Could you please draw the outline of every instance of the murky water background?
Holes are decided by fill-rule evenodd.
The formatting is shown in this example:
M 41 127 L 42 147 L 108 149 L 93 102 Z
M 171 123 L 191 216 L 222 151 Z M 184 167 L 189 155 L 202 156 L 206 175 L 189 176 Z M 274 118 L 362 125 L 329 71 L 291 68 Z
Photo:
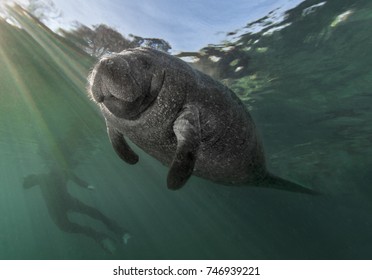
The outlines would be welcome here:
M 233 88 L 249 107 L 263 140 L 270 170 L 283 177 L 293 179 L 325 194 L 317 197 L 270 190 L 225 187 L 194 177 L 181 190 L 174 192 L 167 190 L 165 182 L 167 169 L 135 147 L 141 161 L 135 166 L 126 165 L 114 153 L 107 138 L 104 122 L 96 107 L 85 95 L 86 77 L 95 60 L 66 39 L 54 33 L 20 8 L 11 9 L 9 14 L 18 26 L 6 19 L 0 20 L 0 154 L 0 259 L 368 259 L 372 258 L 372 169 L 372 70 L 372 2 L 366 1 L 305 1 L 288 12 L 283 22 L 271 23 L 269 16 L 231 33 L 226 42 L 206 47 L 198 53 L 179 53 L 199 68 Z M 77 199 L 99 210 L 133 235 L 127 245 L 115 243 L 116 251 L 111 255 L 94 240 L 82 234 L 64 232 L 54 223 L 39 185 L 24 190 L 24 178 L 32 174 L 46 174 L 53 162 L 70 169 L 96 189 L 92 190 L 81 188 L 69 180 L 68 191 Z M 102 223 L 81 214 L 71 214 L 71 220 L 112 236 Z

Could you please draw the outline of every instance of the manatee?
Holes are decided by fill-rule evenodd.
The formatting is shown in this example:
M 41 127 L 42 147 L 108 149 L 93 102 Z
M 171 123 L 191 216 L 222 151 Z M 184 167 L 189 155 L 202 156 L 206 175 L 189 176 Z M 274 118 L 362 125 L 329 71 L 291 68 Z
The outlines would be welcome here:
M 181 188 L 192 174 L 207 179 L 226 185 L 268 187 L 302 193 L 315 194 L 315 191 L 271 174 L 266 167 L 262 144 L 257 134 L 255 125 L 246 107 L 232 90 L 205 74 L 193 68 L 185 62 L 169 54 L 149 48 L 133 48 L 104 57 L 94 67 L 89 77 L 88 91 L 92 98 L 98 105 L 105 119 L 109 138 L 114 149 L 121 159 L 130 164 L 138 163 L 138 156 L 127 143 L 126 138 L 150 155 L 168 167 L 167 185 L 169 189 L 175 190 Z

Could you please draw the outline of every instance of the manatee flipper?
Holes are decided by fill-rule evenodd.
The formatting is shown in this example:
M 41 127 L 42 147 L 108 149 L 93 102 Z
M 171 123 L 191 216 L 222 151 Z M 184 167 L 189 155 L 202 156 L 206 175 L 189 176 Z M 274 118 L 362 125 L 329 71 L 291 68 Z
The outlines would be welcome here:
M 115 129 L 109 126 L 107 126 L 107 130 L 109 138 L 113 147 L 115 151 L 121 159 L 130 164 L 134 164 L 138 162 L 138 156 L 130 147 L 121 133 Z
M 269 173 L 262 179 L 261 179 L 257 185 L 261 187 L 265 187 L 270 188 L 283 190 L 291 192 L 301 193 L 315 195 L 320 195 L 320 193 L 314 190 L 305 187 L 298 184 L 285 179 L 279 177 Z
M 193 171 L 195 163 L 197 150 L 200 144 L 200 133 L 199 112 L 195 106 L 186 106 L 184 109 L 175 121 L 173 125 L 173 129 L 177 139 L 177 149 L 168 174 L 167 181 L 168 188 L 174 190 L 181 188 L 184 185 L 191 175 Z

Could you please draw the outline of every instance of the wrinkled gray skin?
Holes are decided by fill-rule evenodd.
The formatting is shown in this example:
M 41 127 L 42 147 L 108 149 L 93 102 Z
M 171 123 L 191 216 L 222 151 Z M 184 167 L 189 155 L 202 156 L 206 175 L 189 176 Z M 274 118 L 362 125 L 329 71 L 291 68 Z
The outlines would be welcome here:
M 296 192 L 313 193 L 311 190 L 272 175 L 266 169 L 262 145 L 258 138 L 253 121 L 246 108 L 235 94 L 225 86 L 203 73 L 192 68 L 185 62 L 168 54 L 148 48 L 135 48 L 101 59 L 94 68 L 89 78 L 89 93 L 98 104 L 106 121 L 110 141 L 119 157 L 131 165 L 137 163 L 138 157 L 127 144 L 125 137 L 165 165 L 170 167 L 167 180 L 168 188 L 175 189 L 181 188 L 192 174 L 224 184 L 233 185 L 251 185 L 272 187 Z

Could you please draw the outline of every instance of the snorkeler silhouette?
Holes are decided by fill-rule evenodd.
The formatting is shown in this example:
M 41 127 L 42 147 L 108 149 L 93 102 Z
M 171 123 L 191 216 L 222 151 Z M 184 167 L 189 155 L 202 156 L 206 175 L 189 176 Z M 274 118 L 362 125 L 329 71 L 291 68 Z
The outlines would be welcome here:
M 68 214 L 74 212 L 84 214 L 94 219 L 101 221 L 110 230 L 115 234 L 117 239 L 127 244 L 130 235 L 122 228 L 98 210 L 90 206 L 85 204 L 73 196 L 68 192 L 67 185 L 69 179 L 79 186 L 88 189 L 93 190 L 94 188 L 71 171 L 54 165 L 50 169 L 48 173 L 42 174 L 32 174 L 25 177 L 23 183 L 23 188 L 28 189 L 34 186 L 39 185 L 50 216 L 59 229 L 65 232 L 82 234 L 91 238 L 98 242 L 102 248 L 112 254 L 116 249 L 112 238 L 108 235 L 97 231 L 87 226 L 83 226 L 69 220 Z

